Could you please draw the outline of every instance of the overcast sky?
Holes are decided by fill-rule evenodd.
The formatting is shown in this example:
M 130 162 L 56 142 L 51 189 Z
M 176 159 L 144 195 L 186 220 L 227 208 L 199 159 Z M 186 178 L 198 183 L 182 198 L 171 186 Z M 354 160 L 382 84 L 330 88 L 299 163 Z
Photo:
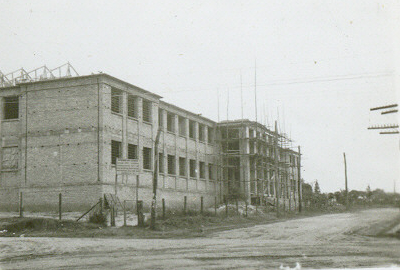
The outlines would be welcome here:
M 44 65 L 56 67 L 69 61 L 81 76 L 101 71 L 163 96 L 166 101 L 214 120 L 241 119 L 241 88 L 243 93 L 244 117 L 255 121 L 254 85 L 257 91 L 257 121 L 270 125 L 279 119 L 279 129 L 292 137 L 294 147 L 300 144 L 303 155 L 303 176 L 306 182 L 318 181 L 323 192 L 344 189 L 343 151 L 347 153 L 349 189 L 365 190 L 367 186 L 393 191 L 394 180 L 400 190 L 399 135 L 379 135 L 378 131 L 366 130 L 370 125 L 399 122 L 395 115 L 384 116 L 369 111 L 371 107 L 396 103 L 399 96 L 399 41 L 399 1 L 248 1 L 66 1 L 0 1 L 0 72 L 7 73 L 22 67 L 28 70 Z

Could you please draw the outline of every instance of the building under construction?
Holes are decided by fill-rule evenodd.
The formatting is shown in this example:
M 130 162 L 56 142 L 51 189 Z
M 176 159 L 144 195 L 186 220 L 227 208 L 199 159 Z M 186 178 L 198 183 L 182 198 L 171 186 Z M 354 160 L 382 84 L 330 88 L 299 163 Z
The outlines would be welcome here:
M 63 197 L 63 209 L 68 210 L 85 210 L 107 194 L 117 200 L 143 200 L 145 206 L 149 206 L 152 199 L 152 183 L 156 157 L 158 161 L 158 201 L 165 199 L 168 208 L 181 208 L 184 195 L 188 200 L 188 204 L 199 205 L 200 199 L 206 206 L 232 199 L 241 199 L 253 204 L 281 205 L 286 209 L 298 209 L 300 193 L 299 182 L 300 154 L 291 148 L 290 139 L 276 129 L 272 130 L 262 124 L 248 120 L 224 121 L 218 123 L 202 116 L 162 101 L 160 96 L 106 74 L 79 76 L 69 63 L 55 69 L 44 67 L 28 72 L 22 69 L 8 74 L 0 73 L 0 135 L 1 143 L 0 160 L 0 208 L 10 210 L 18 208 L 23 193 L 25 210 L 40 210 L 56 208 L 59 192 Z M 117 174 L 116 159 L 137 160 L 139 166 L 136 175 Z M 156 136 L 160 132 L 159 145 L 155 147 Z
M 249 200 L 253 204 L 268 204 L 275 205 L 278 203 L 287 209 L 296 209 L 299 202 L 299 175 L 300 157 L 299 152 L 293 151 L 290 146 L 292 141 L 283 134 L 279 134 L 276 130 L 272 131 L 262 124 L 244 119 L 240 120 L 218 122 L 219 138 L 219 143 L 221 150 L 219 155 L 224 186 L 224 190 L 228 196 L 241 198 Z

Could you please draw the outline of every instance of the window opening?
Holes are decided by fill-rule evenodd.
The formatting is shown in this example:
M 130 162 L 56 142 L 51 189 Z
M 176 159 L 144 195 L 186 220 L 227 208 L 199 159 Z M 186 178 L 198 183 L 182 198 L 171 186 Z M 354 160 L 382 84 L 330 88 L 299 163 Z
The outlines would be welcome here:
M 205 179 L 205 163 L 200 161 L 199 164 L 200 178 Z
M 137 152 L 137 145 L 132 144 L 128 144 L 128 159 L 138 159 Z
M 167 113 L 167 131 L 172 132 L 174 133 L 175 131 L 175 115 L 170 113 Z
M 152 166 L 151 165 L 151 155 L 152 157 L 151 153 L 152 149 L 151 148 L 143 147 L 143 169 L 151 170 Z
M 173 155 L 168 155 L 167 157 L 168 161 L 167 159 L 168 165 L 167 163 L 168 167 L 168 174 L 175 175 L 176 173 L 176 166 L 175 161 L 176 163 L 175 156 Z
M 178 118 L 179 134 L 181 136 L 186 136 L 187 132 L 186 131 L 186 119 L 184 117 L 180 116 Z
M 143 105 L 142 103 L 143 113 L 143 121 L 148 122 L 152 122 L 152 103 L 149 101 L 143 99 Z
M 191 120 L 189 120 L 189 137 L 193 139 L 196 139 L 196 135 L 195 122 Z
M 4 100 L 4 118 L 5 120 L 14 119 L 18 119 L 19 117 L 19 97 L 17 96 L 14 96 L 10 97 L 5 97 Z
M 122 91 L 114 88 L 112 88 L 111 91 L 111 108 L 112 112 L 119 113 L 123 112 L 122 111 L 121 104 L 122 106 Z
M 179 158 L 179 175 L 182 176 L 186 176 L 186 158 L 180 157 Z
M 190 159 L 190 177 L 194 177 L 192 178 L 196 177 L 197 173 L 196 162 L 196 160 L 194 160 Z
M 111 143 L 111 164 L 114 164 L 115 166 L 117 158 L 120 158 L 121 156 L 121 142 L 112 140 Z

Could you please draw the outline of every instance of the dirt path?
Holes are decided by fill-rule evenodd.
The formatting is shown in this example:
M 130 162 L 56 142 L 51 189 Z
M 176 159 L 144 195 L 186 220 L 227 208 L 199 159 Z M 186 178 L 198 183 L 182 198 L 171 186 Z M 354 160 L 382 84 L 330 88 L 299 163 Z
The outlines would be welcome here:
M 395 226 L 393 220 L 400 219 L 399 209 L 380 209 L 359 212 L 328 215 L 306 218 L 215 233 L 207 238 L 181 239 L 119 239 L 65 238 L 0 238 L 0 269 L 161 269 L 278 269 L 281 265 L 294 267 L 297 261 L 305 268 L 325 268 L 381 266 L 400 265 L 400 240 L 386 237 L 371 237 Z

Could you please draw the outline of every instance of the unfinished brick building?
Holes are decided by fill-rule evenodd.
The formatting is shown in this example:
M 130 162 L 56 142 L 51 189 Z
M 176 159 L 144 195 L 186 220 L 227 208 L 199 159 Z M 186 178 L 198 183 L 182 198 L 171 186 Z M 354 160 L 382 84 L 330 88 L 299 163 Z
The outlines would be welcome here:
M 264 126 L 250 121 L 226 122 L 217 123 L 211 120 L 162 101 L 160 96 L 106 74 L 84 76 L 32 79 L 23 78 L 8 83 L 3 80 L 0 90 L 0 134 L 1 138 L 0 209 L 18 210 L 20 191 L 24 194 L 24 205 L 26 210 L 49 210 L 57 208 L 58 194 L 63 193 L 63 209 L 68 210 L 86 210 L 105 194 L 112 194 L 122 200 L 143 200 L 147 206 L 151 203 L 152 182 L 154 162 L 154 140 L 160 128 L 158 198 L 164 198 L 169 208 L 181 208 L 184 196 L 188 197 L 188 204 L 198 205 L 201 196 L 206 206 L 214 203 L 216 197 L 219 203 L 224 197 L 240 196 L 252 203 L 266 202 L 265 197 L 274 197 L 276 193 L 271 184 L 273 158 L 267 154 L 254 156 L 259 153 L 269 153 L 269 138 L 278 137 Z M 281 145 L 279 152 L 282 156 L 279 165 L 282 185 L 281 196 L 292 200 L 293 206 L 298 202 L 296 173 L 282 173 L 299 164 L 293 161 L 291 168 L 282 163 L 283 158 L 298 158 L 297 153 Z M 135 175 L 116 175 L 116 158 L 139 160 L 139 186 Z M 237 128 L 240 139 L 238 145 L 230 135 Z M 262 167 L 254 166 L 261 161 Z M 252 135 L 260 140 L 253 141 Z

